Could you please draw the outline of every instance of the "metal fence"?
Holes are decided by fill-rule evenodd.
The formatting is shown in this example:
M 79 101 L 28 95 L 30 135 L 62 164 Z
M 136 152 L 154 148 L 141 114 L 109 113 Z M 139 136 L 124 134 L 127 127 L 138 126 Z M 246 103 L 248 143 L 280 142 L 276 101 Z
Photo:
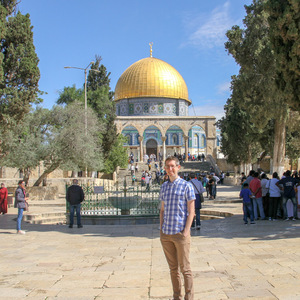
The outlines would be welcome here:
M 81 214 L 88 216 L 119 216 L 123 215 L 130 216 L 158 216 L 159 214 L 160 203 L 159 199 L 160 185 L 153 185 L 148 192 L 145 187 L 135 186 L 126 187 L 126 182 L 123 186 L 97 187 L 81 184 L 85 195 L 85 201 L 82 202 L 81 209 Z M 66 206 L 67 210 L 69 214 L 69 202 Z

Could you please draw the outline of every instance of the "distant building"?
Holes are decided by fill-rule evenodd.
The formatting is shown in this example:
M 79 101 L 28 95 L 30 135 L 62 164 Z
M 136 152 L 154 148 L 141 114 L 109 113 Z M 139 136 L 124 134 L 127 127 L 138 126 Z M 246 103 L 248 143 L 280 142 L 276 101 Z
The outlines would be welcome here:
M 138 160 L 143 160 L 145 153 L 149 155 L 154 154 L 159 158 L 159 153 L 164 160 L 169 155 L 189 153 L 192 155 L 204 154 L 205 156 L 211 154 L 215 159 L 217 156 L 217 139 L 215 123 L 217 119 L 213 116 L 188 116 L 188 108 L 192 102 L 189 98 L 187 86 L 184 80 L 177 70 L 167 63 L 159 59 L 152 57 L 152 48 L 149 57 L 139 60 L 126 69 L 117 82 L 115 89 L 116 115 L 117 113 L 116 124 L 118 132 L 127 137 L 127 141 L 124 146 L 128 148 L 128 154 L 132 152 Z

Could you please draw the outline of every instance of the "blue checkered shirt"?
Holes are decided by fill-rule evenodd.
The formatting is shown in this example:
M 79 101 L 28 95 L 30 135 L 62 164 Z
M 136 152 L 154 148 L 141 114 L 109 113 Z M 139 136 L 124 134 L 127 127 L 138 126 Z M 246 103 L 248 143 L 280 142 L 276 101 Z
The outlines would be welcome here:
M 164 212 L 162 230 L 164 234 L 170 234 L 168 235 L 176 234 L 184 230 L 188 214 L 188 209 L 187 202 L 196 199 L 193 187 L 190 183 L 178 177 L 174 182 L 166 181 L 162 186 L 160 192 L 160 200 L 164 202 Z

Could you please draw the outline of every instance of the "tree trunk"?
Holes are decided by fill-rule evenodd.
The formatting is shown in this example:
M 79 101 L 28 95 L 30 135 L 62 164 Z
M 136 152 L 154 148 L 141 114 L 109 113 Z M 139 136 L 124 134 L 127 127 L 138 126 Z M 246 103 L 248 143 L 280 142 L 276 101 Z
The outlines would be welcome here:
M 284 112 L 275 120 L 274 132 L 274 136 L 273 157 L 273 163 L 271 167 L 271 172 L 277 172 L 279 176 L 282 176 L 284 172 L 285 149 L 286 137 L 286 128 L 287 120 L 285 115 Z
M 48 175 L 52 172 L 59 167 L 60 163 L 59 162 L 55 162 L 57 163 L 54 163 L 47 168 L 37 180 L 34 184 L 33 186 L 39 186 L 45 178 L 47 178 Z
M 26 186 L 28 185 L 28 183 L 31 171 L 30 172 L 30 168 L 25 168 L 24 170 L 23 181 L 24 181 Z

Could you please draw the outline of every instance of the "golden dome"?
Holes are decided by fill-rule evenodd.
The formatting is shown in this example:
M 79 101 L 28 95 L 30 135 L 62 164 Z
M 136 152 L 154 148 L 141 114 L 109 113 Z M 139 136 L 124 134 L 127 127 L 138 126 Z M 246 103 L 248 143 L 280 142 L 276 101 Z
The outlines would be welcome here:
M 126 69 L 117 82 L 115 90 L 115 101 L 126 98 L 147 97 L 163 97 L 168 98 L 183 99 L 191 103 L 191 102 L 188 98 L 188 90 L 184 80 L 177 70 L 167 63 L 159 59 L 152 57 L 147 57 L 136 62 Z

